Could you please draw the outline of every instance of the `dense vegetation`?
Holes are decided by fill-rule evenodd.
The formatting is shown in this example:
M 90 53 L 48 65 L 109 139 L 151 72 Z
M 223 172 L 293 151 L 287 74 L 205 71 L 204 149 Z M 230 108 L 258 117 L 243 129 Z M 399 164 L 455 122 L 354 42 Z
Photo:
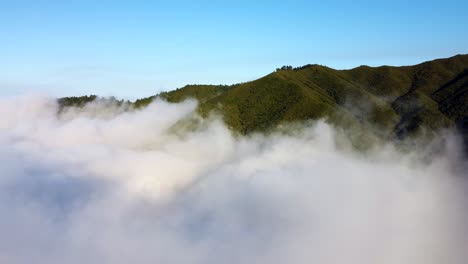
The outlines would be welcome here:
M 446 59 L 442 59 L 426 62 L 415 66 L 393 67 L 388 66 L 376 67 L 361 66 L 350 70 L 337 70 L 319 65 L 308 65 L 296 68 L 285 66 L 266 76 L 254 81 L 230 86 L 220 85 L 188 85 L 179 89 L 138 100 L 133 103 L 135 108 L 144 107 L 157 97 L 176 103 L 191 98 L 197 99 L 200 103 L 198 111 L 203 117 L 214 111 L 219 111 L 230 128 L 242 134 L 246 134 L 257 131 L 264 131 L 295 121 L 323 118 L 336 125 L 346 128 L 369 132 L 380 138 L 394 138 L 403 139 L 421 134 L 428 135 L 443 128 L 458 127 L 468 137 L 468 55 L 459 55 Z M 67 98 L 58 99 L 61 106 L 75 105 L 80 106 L 87 102 L 94 100 L 95 96 L 89 97 Z
M 82 107 L 86 104 L 90 102 L 92 102 L 97 99 L 97 96 L 95 95 L 88 95 L 90 96 L 71 97 L 66 97 L 58 99 L 58 103 L 60 107 L 60 109 L 64 109 L 62 108 L 72 106 L 78 107 Z

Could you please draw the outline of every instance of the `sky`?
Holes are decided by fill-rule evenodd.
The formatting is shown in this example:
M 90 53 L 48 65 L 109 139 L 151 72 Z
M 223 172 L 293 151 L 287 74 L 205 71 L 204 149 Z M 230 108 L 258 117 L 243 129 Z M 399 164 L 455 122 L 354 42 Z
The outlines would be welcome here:
M 45 93 L 58 96 L 93 94 L 133 99 L 180 87 L 186 84 L 229 84 L 253 80 L 269 73 L 283 65 L 298 66 L 315 63 L 341 69 L 364 65 L 410 65 L 433 59 L 468 53 L 468 2 L 451 0 L 441 1 L 332 1 L 262 1 L 196 1 L 182 0 L 163 1 L 137 0 L 133 1 L 87 0 L 80 1 L 0 0 L 0 92 L 0 96 L 28 93 Z

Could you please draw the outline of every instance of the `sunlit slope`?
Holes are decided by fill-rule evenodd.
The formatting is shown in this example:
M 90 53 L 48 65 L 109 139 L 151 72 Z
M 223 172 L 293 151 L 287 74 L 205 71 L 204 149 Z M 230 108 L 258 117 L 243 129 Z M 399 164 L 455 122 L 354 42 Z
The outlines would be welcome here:
M 139 99 L 134 102 L 134 106 L 137 108 L 145 107 L 150 103 L 158 96 L 169 102 L 174 103 L 178 103 L 188 99 L 195 99 L 199 101 L 199 102 L 203 102 L 219 95 L 226 91 L 230 87 L 226 85 L 187 85 L 183 87 L 169 92 L 164 92 L 157 95 L 152 96 L 145 98 Z

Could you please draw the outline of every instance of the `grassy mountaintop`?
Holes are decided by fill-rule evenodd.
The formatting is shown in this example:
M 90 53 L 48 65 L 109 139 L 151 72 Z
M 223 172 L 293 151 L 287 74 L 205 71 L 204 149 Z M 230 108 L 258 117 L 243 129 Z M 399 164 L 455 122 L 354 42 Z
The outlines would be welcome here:
M 264 131 L 294 121 L 324 118 L 338 126 L 369 132 L 381 138 L 396 138 L 401 139 L 423 134 L 427 135 L 442 128 L 457 127 L 468 137 L 468 75 L 468 55 L 458 55 L 450 58 L 425 62 L 414 66 L 394 67 L 388 66 L 374 67 L 362 66 L 348 70 L 337 70 L 319 65 L 308 65 L 296 68 L 285 66 L 259 79 L 249 82 L 229 86 L 221 85 L 188 85 L 182 88 L 138 100 L 132 103 L 137 108 L 146 107 L 155 97 L 161 97 L 170 102 L 177 103 L 189 98 L 196 98 L 200 103 L 198 110 L 201 115 L 205 116 L 214 111 L 218 111 L 222 114 L 227 125 L 236 132 L 246 134 L 257 131 Z M 78 98 L 72 99 L 66 98 L 59 99 L 61 106 L 82 105 L 84 101 L 95 100 L 91 98 Z

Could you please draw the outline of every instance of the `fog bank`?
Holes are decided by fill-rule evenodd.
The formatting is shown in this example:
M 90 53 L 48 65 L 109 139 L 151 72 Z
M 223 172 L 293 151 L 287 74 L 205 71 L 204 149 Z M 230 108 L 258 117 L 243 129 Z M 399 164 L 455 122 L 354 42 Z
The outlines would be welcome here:
M 43 96 L 24 96 L 0 99 L 0 238 L 0 263 L 288 263 L 425 264 L 436 263 L 463 264 L 468 258 L 468 235 L 466 161 L 461 157 L 458 138 L 449 135 L 437 153 L 420 150 L 402 154 L 389 144 L 364 154 L 345 147 L 337 147 L 337 130 L 322 122 L 306 126 L 291 135 L 277 134 L 234 137 L 221 121 L 215 118 L 203 121 L 201 128 L 190 132 L 176 133 L 171 129 L 180 120 L 192 115 L 197 103 L 191 101 L 173 105 L 159 100 L 139 111 L 127 111 L 119 106 L 96 102 L 82 109 L 69 108 L 59 115 L 56 100 Z

